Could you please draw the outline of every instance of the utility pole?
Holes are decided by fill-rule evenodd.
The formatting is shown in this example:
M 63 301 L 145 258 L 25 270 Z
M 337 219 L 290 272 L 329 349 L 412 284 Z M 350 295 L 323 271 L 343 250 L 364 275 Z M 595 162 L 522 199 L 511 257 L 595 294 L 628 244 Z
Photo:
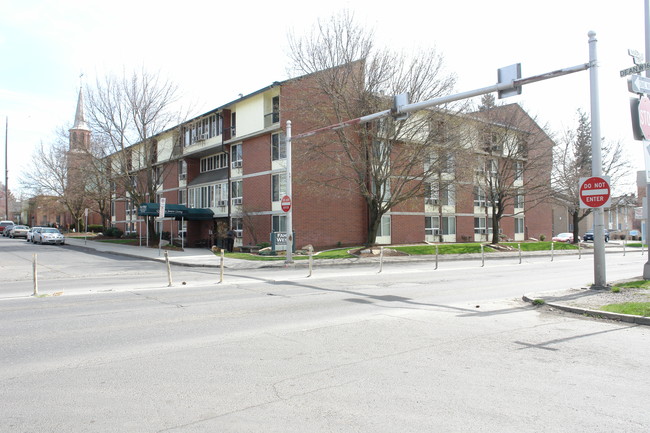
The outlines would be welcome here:
M 5 148 L 5 220 L 9 220 L 9 212 L 8 199 L 9 195 L 8 190 L 8 137 L 8 115 L 6 118 Z
M 644 15 L 645 37 L 645 58 L 647 62 L 650 55 L 650 0 L 644 0 Z M 646 216 L 650 213 L 647 209 L 649 205 L 647 205 L 645 209 L 646 219 L 645 232 L 645 241 L 647 245 L 650 241 L 650 219 Z M 647 280 L 650 279 L 650 254 L 647 262 L 645 263 L 643 273 L 643 278 Z M 650 198 L 650 183 L 646 183 L 646 203 L 649 196 Z M 646 70 L 646 77 L 650 77 L 650 70 Z M 647 168 L 646 166 L 646 181 L 647 179 Z

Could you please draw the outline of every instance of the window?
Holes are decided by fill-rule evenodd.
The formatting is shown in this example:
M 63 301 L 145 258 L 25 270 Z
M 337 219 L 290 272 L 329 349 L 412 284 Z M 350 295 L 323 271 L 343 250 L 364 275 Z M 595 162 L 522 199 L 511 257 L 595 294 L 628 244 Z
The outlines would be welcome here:
M 221 153 L 217 154 L 202 158 L 201 157 L 200 164 L 200 172 L 202 173 L 228 167 L 228 154 L 224 152 Z
M 231 136 L 234 137 L 236 136 L 236 113 L 234 112 L 232 113 L 231 114 Z
M 474 230 L 475 234 L 485 234 L 486 232 L 486 218 L 482 217 L 476 218 L 475 216 L 474 221 Z
M 517 208 L 524 208 L 524 197 L 523 193 L 519 192 L 517 192 L 514 197 L 514 207 Z
M 272 201 L 276 202 L 281 200 L 281 199 L 286 193 L 286 174 L 276 174 L 272 176 Z
M 483 217 L 474 217 L 474 233 L 479 234 L 492 233 L 492 219 Z
M 272 119 L 273 123 L 278 123 L 280 120 L 280 100 L 279 96 L 275 96 L 272 100 L 272 110 L 273 108 L 272 115 Z
M 271 138 L 272 160 L 275 161 L 283 159 L 286 159 L 286 141 L 281 139 L 280 134 L 271 134 Z
M 185 205 L 186 205 L 187 201 L 187 190 L 181 189 L 179 189 L 178 192 L 178 204 Z
M 427 192 L 426 195 L 426 203 L 436 205 L 447 205 L 451 206 L 455 205 L 455 190 L 454 185 L 448 184 L 441 184 L 437 182 L 426 183 Z
M 179 160 L 178 166 L 179 180 L 185 180 L 187 177 L 187 163 L 185 160 L 181 160 L 180 162 Z
M 455 217 L 451 216 L 442 216 L 442 232 L 440 231 L 439 218 L 438 216 L 425 216 L 425 234 L 430 235 L 436 235 L 440 234 L 447 235 L 456 235 L 456 221 Z
M 181 137 L 183 146 L 189 146 L 196 143 L 222 134 L 222 125 L 223 123 L 222 118 L 219 114 L 215 113 L 208 116 L 191 122 L 182 127 Z
M 517 160 L 514 164 L 514 172 L 515 172 L 514 176 L 514 180 L 517 181 L 523 181 L 523 171 L 524 167 L 523 166 L 523 162 Z
M 231 195 L 233 203 L 234 204 L 242 204 L 243 191 L 242 188 L 242 181 L 233 181 L 231 184 Z
M 286 215 L 273 215 L 272 218 L 272 230 L 275 232 L 286 232 L 287 229 L 286 224 Z
M 381 219 L 377 234 L 377 237 L 390 236 L 391 234 L 391 217 L 386 215 L 384 215 Z
M 242 146 L 241 144 L 231 145 L 231 153 L 232 167 L 234 168 L 238 168 L 242 167 L 243 156 L 242 153 Z
M 523 234 L 524 232 L 524 218 L 515 218 L 515 233 L 518 234 Z
M 231 226 L 235 231 L 237 237 L 239 238 L 243 237 L 243 218 L 232 218 L 231 222 Z
M 215 206 L 227 206 L 228 194 L 228 186 L 226 182 L 220 183 L 215 185 Z
M 486 205 L 486 195 L 482 188 L 475 186 L 474 189 L 474 206 L 479 207 L 485 207 Z

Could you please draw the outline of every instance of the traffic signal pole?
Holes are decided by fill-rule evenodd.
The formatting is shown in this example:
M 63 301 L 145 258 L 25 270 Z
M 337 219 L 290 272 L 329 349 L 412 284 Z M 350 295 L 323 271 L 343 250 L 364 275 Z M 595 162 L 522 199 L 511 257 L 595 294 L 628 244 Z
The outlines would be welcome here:
M 602 165 L 601 138 L 599 101 L 597 51 L 596 46 L 597 41 L 595 32 L 589 31 L 589 38 L 590 82 L 591 116 L 592 166 L 592 176 L 602 177 Z M 594 283 L 591 288 L 598 289 L 607 288 L 606 277 L 605 248 L 604 229 L 604 211 L 603 207 L 598 207 L 594 209 Z

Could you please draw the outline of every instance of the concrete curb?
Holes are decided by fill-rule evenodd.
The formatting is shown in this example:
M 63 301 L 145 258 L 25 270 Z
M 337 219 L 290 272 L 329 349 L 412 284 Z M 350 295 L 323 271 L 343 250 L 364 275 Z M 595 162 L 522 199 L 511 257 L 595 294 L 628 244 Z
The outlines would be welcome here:
M 608 312 L 558 304 L 545 302 L 544 305 L 564 311 L 576 314 L 588 316 L 596 318 L 600 318 L 641 325 L 650 326 L 650 317 L 646 317 Z M 526 302 L 533 303 L 535 299 L 543 299 L 543 297 L 533 299 L 526 295 L 522 295 L 522 300 Z

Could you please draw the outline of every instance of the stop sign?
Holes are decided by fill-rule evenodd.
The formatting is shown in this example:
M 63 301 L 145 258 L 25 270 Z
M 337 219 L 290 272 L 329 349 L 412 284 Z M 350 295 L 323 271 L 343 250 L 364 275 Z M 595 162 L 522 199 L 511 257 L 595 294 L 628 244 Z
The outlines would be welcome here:
M 281 207 L 284 212 L 288 212 L 290 210 L 291 206 L 291 198 L 288 196 L 286 195 L 282 197 L 281 202 Z
M 640 98 L 638 109 L 639 122 L 641 130 L 643 135 L 646 140 L 650 140 L 650 99 L 645 95 Z
M 588 178 L 580 178 L 580 184 L 579 195 L 581 204 L 580 208 L 597 208 L 609 205 L 610 195 L 609 177 L 605 176 L 599 177 L 596 176 Z

